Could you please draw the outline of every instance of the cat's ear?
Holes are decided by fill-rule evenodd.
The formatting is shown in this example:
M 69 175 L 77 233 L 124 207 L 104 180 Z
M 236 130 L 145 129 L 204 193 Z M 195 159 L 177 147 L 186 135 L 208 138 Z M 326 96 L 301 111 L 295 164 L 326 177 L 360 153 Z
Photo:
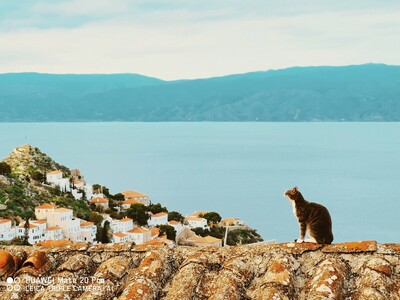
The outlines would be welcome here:
M 292 189 L 297 192 L 298 191 L 298 187 L 296 186 Z

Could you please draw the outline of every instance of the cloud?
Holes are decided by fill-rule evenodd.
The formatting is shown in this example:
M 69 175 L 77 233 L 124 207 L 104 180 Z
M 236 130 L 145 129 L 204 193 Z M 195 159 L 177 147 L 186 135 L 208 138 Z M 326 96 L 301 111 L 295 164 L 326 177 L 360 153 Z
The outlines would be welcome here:
M 348 5 L 343 2 L 326 6 L 324 11 L 320 5 L 312 6 L 316 1 L 298 1 L 304 5 L 294 4 L 290 8 L 287 0 L 276 1 L 232 0 L 227 6 L 225 1 L 161 1 L 85 0 L 81 1 L 40 2 L 25 8 L 30 15 L 23 20 L 10 13 L 0 21 L 8 24 L 7 30 L 0 30 L 0 72 L 35 71 L 57 73 L 104 73 L 131 72 L 169 79 L 204 77 L 301 65 L 338 65 L 377 62 L 400 64 L 400 59 L 397 54 L 400 50 L 399 30 L 400 26 L 400 13 L 390 8 L 398 4 L 391 1 L 381 1 L 387 4 L 374 11 L 367 0 L 363 9 L 358 9 L 355 1 Z M 44 22 L 42 16 L 49 16 Z

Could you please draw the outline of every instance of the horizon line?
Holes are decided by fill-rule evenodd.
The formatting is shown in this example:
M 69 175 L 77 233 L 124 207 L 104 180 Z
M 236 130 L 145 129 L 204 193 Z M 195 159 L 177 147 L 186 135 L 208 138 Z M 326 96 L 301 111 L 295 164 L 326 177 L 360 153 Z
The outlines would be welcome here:
M 156 79 L 167 82 L 181 81 L 200 80 L 228 77 L 230 76 L 251 74 L 252 73 L 260 73 L 265 72 L 286 70 L 298 68 L 326 68 L 333 67 L 331 68 L 350 67 L 354 66 L 377 65 L 399 67 L 400 65 L 383 63 L 377 62 L 367 62 L 365 63 L 356 64 L 334 65 L 310 65 L 304 66 L 296 65 L 287 67 L 270 69 L 263 69 L 243 72 L 233 73 L 229 73 L 222 75 L 218 75 L 206 77 L 181 78 L 177 79 L 164 79 L 150 75 L 137 73 L 134 72 L 130 73 L 126 72 L 116 73 L 60 73 L 42 72 L 34 71 L 12 72 L 0 72 L 0 76 L 3 75 L 29 74 L 50 75 L 57 75 L 64 76 L 62 75 L 82 76 L 111 75 L 135 75 L 149 78 Z

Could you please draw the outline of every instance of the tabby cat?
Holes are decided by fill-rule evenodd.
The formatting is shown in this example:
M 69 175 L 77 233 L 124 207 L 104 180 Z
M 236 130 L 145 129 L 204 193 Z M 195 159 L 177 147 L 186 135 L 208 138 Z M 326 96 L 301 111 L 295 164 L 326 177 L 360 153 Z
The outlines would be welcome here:
M 300 237 L 295 241 L 299 243 L 304 242 L 304 239 L 306 231 L 316 243 L 323 244 L 331 244 L 333 240 L 331 217 L 327 208 L 322 205 L 315 203 L 306 201 L 296 186 L 295 188 L 289 190 L 284 193 L 290 200 L 293 207 L 293 211 L 300 225 Z

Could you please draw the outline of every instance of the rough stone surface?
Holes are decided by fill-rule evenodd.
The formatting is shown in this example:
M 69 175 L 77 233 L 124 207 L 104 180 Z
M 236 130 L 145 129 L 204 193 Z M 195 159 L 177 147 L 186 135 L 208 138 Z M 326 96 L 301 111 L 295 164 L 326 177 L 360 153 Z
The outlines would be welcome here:
M 1 286 L 0 299 L 143 299 L 179 300 L 192 299 L 232 300 L 241 299 L 308 299 L 389 299 L 400 300 L 400 244 L 377 244 L 373 241 L 364 241 L 329 245 L 325 246 L 309 243 L 286 243 L 271 245 L 252 245 L 221 248 L 199 248 L 176 246 L 172 247 L 156 245 L 135 246 L 131 243 L 93 246 L 85 243 L 72 244 L 62 248 L 29 247 L 13 246 L 0 248 L 0 275 L 3 282 Z M 3 281 L 8 277 L 13 277 L 15 282 L 7 284 Z

